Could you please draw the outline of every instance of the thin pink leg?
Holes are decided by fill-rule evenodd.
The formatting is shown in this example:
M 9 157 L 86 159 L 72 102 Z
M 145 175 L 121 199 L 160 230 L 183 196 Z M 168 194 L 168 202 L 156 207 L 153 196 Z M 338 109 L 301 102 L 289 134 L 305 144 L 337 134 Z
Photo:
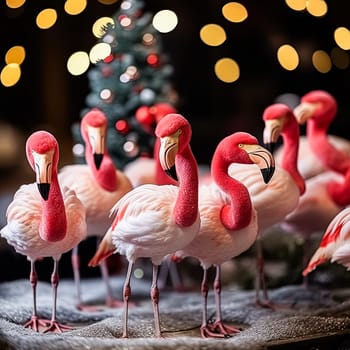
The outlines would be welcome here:
M 152 277 L 151 294 L 150 292 L 152 302 L 154 315 L 155 329 L 154 333 L 155 337 L 160 338 L 162 337 L 160 328 L 159 309 L 159 292 L 158 283 L 159 269 L 159 265 L 154 265 L 153 263 L 153 272 Z
M 78 251 L 78 245 L 72 249 L 71 260 L 73 271 L 74 278 L 76 290 L 76 296 L 77 300 L 76 304 L 78 309 L 82 309 L 82 298 L 81 287 L 80 266 L 80 261 Z
M 53 293 L 53 298 L 52 315 L 51 320 L 49 325 L 44 331 L 44 333 L 49 332 L 57 332 L 61 333 L 65 330 L 70 330 L 73 328 L 72 327 L 61 324 L 57 321 L 56 313 L 57 305 L 57 290 L 59 282 L 58 267 L 58 260 L 54 260 L 54 267 L 53 272 L 51 276 L 51 282 Z
M 122 337 L 124 338 L 128 338 L 128 306 L 129 300 L 131 296 L 131 290 L 130 283 L 131 275 L 133 267 L 133 263 L 129 261 L 127 274 L 126 277 L 124 284 L 123 291 L 124 311 L 124 315 L 123 332 Z
M 37 310 L 36 297 L 37 275 L 35 267 L 35 261 L 31 260 L 30 262 L 31 266 L 30 275 L 29 279 L 32 287 L 33 297 L 33 309 L 32 316 L 30 320 L 24 324 L 24 327 L 27 328 L 33 329 L 34 331 L 39 332 L 40 325 L 41 326 L 46 328 L 48 324 L 48 320 L 40 319 L 38 317 Z

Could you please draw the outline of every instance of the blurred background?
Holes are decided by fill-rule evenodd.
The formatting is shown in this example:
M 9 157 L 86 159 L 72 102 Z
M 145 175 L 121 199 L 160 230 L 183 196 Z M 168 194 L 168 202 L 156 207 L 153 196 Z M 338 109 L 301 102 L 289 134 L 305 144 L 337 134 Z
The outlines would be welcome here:
M 173 74 L 169 78 L 176 95 L 177 110 L 190 120 L 193 128 L 192 147 L 199 163 L 208 165 L 215 146 L 221 138 L 235 131 L 248 131 L 261 139 L 263 125 L 261 117 L 263 111 L 269 104 L 279 101 L 295 106 L 303 94 L 314 89 L 324 89 L 336 96 L 339 106 L 338 114 L 330 129 L 331 133 L 348 138 L 350 63 L 350 26 L 347 1 L 311 0 L 247 1 L 212 0 L 203 2 L 166 0 L 146 0 L 143 11 L 164 16 L 157 30 L 162 42 L 161 54 L 165 53 Z M 94 31 L 94 25 L 102 18 L 111 18 L 127 0 L 45 1 L 6 0 L 0 4 L 0 93 L 1 99 L 0 122 L 0 225 L 5 224 L 5 209 L 14 191 L 22 182 L 33 182 L 33 175 L 24 158 L 24 142 L 29 133 L 42 127 L 54 133 L 61 144 L 61 166 L 74 162 L 72 147 L 76 142 L 72 133 L 73 124 L 79 122 L 83 111 L 92 104 L 86 98 L 92 91 L 90 72 L 103 57 L 92 59 L 91 51 L 100 38 Z M 88 54 L 90 61 L 81 63 L 77 71 L 70 66 L 77 52 Z

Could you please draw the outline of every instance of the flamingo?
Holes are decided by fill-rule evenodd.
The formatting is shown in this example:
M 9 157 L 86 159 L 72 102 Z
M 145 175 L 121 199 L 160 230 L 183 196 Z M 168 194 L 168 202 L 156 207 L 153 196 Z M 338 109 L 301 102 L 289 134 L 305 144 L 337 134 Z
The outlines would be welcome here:
M 155 130 L 156 136 L 160 138 L 161 144 L 159 158 L 164 170 L 176 178 L 175 166 L 176 166 L 179 182 L 179 186 L 147 184 L 136 187 L 116 203 L 111 212 L 114 216 L 114 220 L 100 244 L 96 253 L 90 261 L 88 266 L 95 266 L 115 252 L 125 255 L 129 263 L 123 290 L 124 306 L 123 338 L 128 338 L 128 305 L 131 294 L 130 282 L 133 266 L 138 257 L 150 258 L 153 268 L 152 284 L 150 293 L 153 307 L 155 326 L 154 337 L 161 337 L 161 333 L 159 317 L 159 296 L 158 279 L 159 267 L 165 256 L 183 248 L 190 243 L 200 228 L 200 220 L 198 208 L 198 168 L 189 144 L 192 132 L 189 122 L 179 114 L 169 114 L 159 121 Z
M 347 207 L 338 213 L 331 221 L 325 231 L 321 241 L 319 247 L 315 252 L 303 271 L 303 276 L 306 276 L 321 264 L 328 261 L 335 262 L 344 266 L 349 270 L 350 268 L 350 247 L 349 243 L 350 223 L 350 207 Z
M 328 138 L 327 131 L 337 112 L 337 105 L 335 99 L 328 92 L 321 90 L 316 90 L 308 93 L 302 97 L 300 105 L 295 108 L 294 113 L 300 125 L 306 123 L 306 133 L 310 149 L 328 170 L 307 180 L 306 185 L 306 191 L 300 200 L 297 208 L 286 217 L 281 226 L 285 231 L 293 233 L 300 233 L 305 239 L 307 244 L 312 234 L 323 232 L 334 217 L 346 206 L 350 203 L 350 157 L 344 152 L 334 147 Z M 304 261 L 307 255 L 304 252 Z
M 293 211 L 298 205 L 299 197 L 305 192 L 305 182 L 298 170 L 297 165 L 299 130 L 299 126 L 291 109 L 285 104 L 277 103 L 269 106 L 264 111 L 262 117 L 265 123 L 264 134 L 264 142 L 271 150 L 281 134 L 284 146 L 284 152 L 280 166 L 276 167 L 274 175 L 271 180 L 267 184 L 262 180 L 258 167 L 254 167 L 241 164 L 232 164 L 229 169 L 229 173 L 233 175 L 247 187 L 251 196 L 253 204 L 258 213 L 259 231 L 256 243 L 257 251 L 257 270 L 256 301 L 258 305 L 272 307 L 265 284 L 264 271 L 264 263 L 261 238 L 267 229 L 277 224 L 283 220 L 287 214 Z M 260 291 L 262 290 L 264 301 L 260 297 Z
M 258 218 L 247 189 L 241 182 L 228 175 L 228 168 L 231 163 L 251 164 L 257 164 L 261 171 L 260 175 L 267 183 L 273 174 L 274 161 L 271 153 L 259 145 L 256 138 L 247 133 L 237 132 L 223 139 L 218 145 L 214 153 L 211 164 L 211 173 L 214 183 L 200 186 L 199 199 L 199 207 L 201 219 L 201 227 L 193 241 L 187 246 L 173 255 L 173 259 L 182 259 L 189 256 L 198 259 L 203 269 L 203 277 L 201 285 L 201 290 L 203 299 L 201 333 L 202 337 L 226 337 L 240 331 L 237 328 L 223 324 L 221 310 L 221 265 L 245 251 L 255 242 L 258 230 Z M 216 311 L 216 321 L 209 326 L 207 319 L 207 300 L 208 292 L 207 271 L 211 266 L 215 266 L 216 272 L 213 288 L 215 293 Z
M 55 331 L 61 332 L 72 327 L 61 324 L 57 321 L 56 314 L 57 289 L 59 284 L 58 265 L 62 254 L 70 250 L 86 237 L 85 209 L 73 190 L 66 187 L 61 191 L 57 177 L 57 167 L 59 159 L 59 147 L 57 141 L 53 135 L 45 131 L 36 131 L 28 138 L 26 144 L 26 153 L 29 164 L 36 173 L 36 183 L 22 185 L 15 194 L 13 201 L 9 204 L 6 214 L 8 224 L 1 229 L 1 235 L 19 253 L 28 257 L 31 266 L 30 275 L 30 281 L 33 292 L 33 312 L 31 318 L 24 326 L 38 332 L 40 327 L 45 327 L 44 332 Z M 38 317 L 36 302 L 37 275 L 35 265 L 36 261 L 45 257 L 52 257 L 54 264 L 51 281 L 53 296 L 52 320 L 42 319 Z
M 60 184 L 73 188 L 84 205 L 86 210 L 87 230 L 87 236 L 97 236 L 102 237 L 113 220 L 109 216 L 109 212 L 115 202 L 133 188 L 127 176 L 122 172 L 117 170 L 107 150 L 106 144 L 107 126 L 107 119 L 103 112 L 97 109 L 92 109 L 81 119 L 81 133 L 86 145 L 85 150 L 85 154 L 86 164 L 82 164 L 68 165 L 62 168 L 59 173 L 59 180 Z M 81 294 L 78 247 L 77 245 L 72 252 L 72 263 L 77 292 L 77 307 L 80 309 L 94 309 L 83 305 Z M 106 263 L 105 261 L 100 264 L 101 273 L 107 289 L 106 304 L 110 307 L 119 306 L 123 302 L 113 299 L 109 280 L 109 276 Z

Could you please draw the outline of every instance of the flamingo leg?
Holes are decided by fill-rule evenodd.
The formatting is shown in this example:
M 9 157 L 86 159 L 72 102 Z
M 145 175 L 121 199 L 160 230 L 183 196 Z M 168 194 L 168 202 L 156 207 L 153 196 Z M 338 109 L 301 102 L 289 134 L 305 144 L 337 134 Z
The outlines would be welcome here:
M 121 307 L 123 304 L 123 302 L 114 298 L 113 296 L 112 289 L 110 283 L 110 278 L 108 270 L 108 268 L 106 260 L 103 260 L 100 264 L 100 269 L 102 277 L 106 287 L 106 305 L 109 307 Z
M 25 329 L 26 328 L 30 328 L 37 332 L 39 332 L 39 330 L 40 326 L 47 327 L 48 323 L 48 321 L 43 319 L 39 319 L 38 317 L 37 310 L 36 297 L 37 275 L 35 265 L 35 261 L 31 259 L 30 264 L 31 264 L 30 277 L 29 277 L 32 288 L 33 296 L 33 310 L 32 315 L 30 320 L 24 324 Z
M 209 286 L 208 288 L 207 277 L 207 269 L 203 268 L 203 275 L 201 284 L 202 304 L 202 322 L 200 330 L 201 332 L 201 336 L 204 338 L 210 337 L 210 333 L 211 333 L 208 327 L 207 316 L 207 301 Z
M 51 277 L 51 284 L 53 292 L 53 296 L 52 315 L 51 320 L 48 327 L 44 330 L 44 333 L 51 332 L 57 332 L 61 333 L 65 330 L 70 330 L 73 328 L 72 327 L 61 324 L 57 321 L 56 313 L 57 307 L 57 290 L 59 282 L 58 267 L 58 260 L 54 259 L 54 266 L 53 271 Z
M 76 289 L 76 296 L 77 300 L 76 305 L 79 310 L 83 309 L 82 298 L 81 287 L 80 266 L 80 261 L 78 251 L 78 245 L 72 249 L 71 260 L 73 271 L 74 278 Z
M 159 265 L 157 265 L 153 264 L 152 282 L 151 289 L 151 294 L 150 292 L 152 302 L 154 315 L 155 329 L 155 337 L 160 338 L 162 337 L 160 328 L 159 309 L 159 290 L 158 285 L 159 269 Z
M 124 338 L 128 338 L 128 305 L 131 294 L 130 280 L 133 267 L 133 263 L 129 261 L 127 273 L 126 278 L 124 284 L 123 291 L 124 311 L 124 315 L 123 332 L 122 337 Z

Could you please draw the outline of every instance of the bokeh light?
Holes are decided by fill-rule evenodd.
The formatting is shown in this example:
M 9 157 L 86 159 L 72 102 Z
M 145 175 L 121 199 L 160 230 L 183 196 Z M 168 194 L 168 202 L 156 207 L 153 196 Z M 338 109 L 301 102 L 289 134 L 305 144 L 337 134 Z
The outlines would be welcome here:
M 235 2 L 229 2 L 223 6 L 222 11 L 223 16 L 228 20 L 236 23 L 243 22 L 248 16 L 248 12 L 246 8 L 241 3 Z
M 350 63 L 349 56 L 347 52 L 337 47 L 335 47 L 331 52 L 331 59 L 334 65 L 335 66 L 340 69 L 346 69 L 348 68 Z
M 178 19 L 176 13 L 170 10 L 161 10 L 154 15 L 152 22 L 153 27 L 158 31 L 162 33 L 166 33 L 170 32 L 175 29 L 178 23 Z
M 204 26 L 203 26 L 200 31 L 200 37 L 202 41 L 206 44 L 210 46 L 218 46 L 225 42 L 226 38 L 226 33 L 224 29 L 219 25 L 215 24 L 208 24 Z
M 67 68 L 70 74 L 74 75 L 75 76 L 81 75 L 85 73 L 89 67 L 90 63 L 89 55 L 85 52 L 83 51 L 79 51 L 74 53 L 69 57 L 69 58 L 67 62 Z
M 302 11 L 306 9 L 306 4 L 307 0 L 285 0 L 287 6 L 296 11 Z
M 316 70 L 320 72 L 321 73 L 327 73 L 331 70 L 332 64 L 330 56 L 324 51 L 322 50 L 318 50 L 314 52 L 312 56 L 312 62 Z
M 26 0 L 6 0 L 6 5 L 10 8 L 11 8 L 15 9 L 20 7 L 24 4 Z
M 293 46 L 286 44 L 280 47 L 277 52 L 277 58 L 281 66 L 285 69 L 291 71 L 297 68 L 297 67 L 299 63 L 299 56 L 297 52 Z
M 97 62 L 102 60 L 111 54 L 111 47 L 109 44 L 105 43 L 98 43 L 92 47 L 89 54 L 90 59 L 91 63 L 97 63 Z
M 337 45 L 344 50 L 349 50 L 350 48 L 350 30 L 345 27 L 338 27 L 334 32 L 334 38 Z
M 10 63 L 5 66 L 2 70 L 0 76 L 0 80 L 2 84 L 6 87 L 10 87 L 15 85 L 19 80 L 21 75 L 21 69 L 18 63 Z
M 43 10 L 37 15 L 36 20 L 36 22 L 37 26 L 41 29 L 47 29 L 53 26 L 55 23 L 57 19 L 57 13 L 55 9 L 48 8 Z
M 18 65 L 22 64 L 25 58 L 26 52 L 25 54 L 25 50 L 23 46 L 12 46 L 7 52 L 5 56 L 5 62 L 8 64 L 13 63 L 17 63 Z
M 87 0 L 66 0 L 64 7 L 65 12 L 70 15 L 77 15 L 84 11 L 87 5 Z
M 236 61 L 235 61 L 231 58 L 222 58 L 217 61 L 214 68 L 215 69 L 215 73 L 219 80 L 220 80 L 227 83 L 231 83 L 239 79 L 240 74 L 240 70 L 239 66 Z
M 327 3 L 325 1 L 321 0 L 310 0 L 306 1 L 306 10 L 312 15 L 316 17 L 320 17 L 325 15 L 327 13 L 328 9 Z
M 93 35 L 97 38 L 101 38 L 105 33 L 104 28 L 109 24 L 110 24 L 114 26 L 114 20 L 110 17 L 102 17 L 98 19 L 97 19 L 93 25 L 92 30 Z

